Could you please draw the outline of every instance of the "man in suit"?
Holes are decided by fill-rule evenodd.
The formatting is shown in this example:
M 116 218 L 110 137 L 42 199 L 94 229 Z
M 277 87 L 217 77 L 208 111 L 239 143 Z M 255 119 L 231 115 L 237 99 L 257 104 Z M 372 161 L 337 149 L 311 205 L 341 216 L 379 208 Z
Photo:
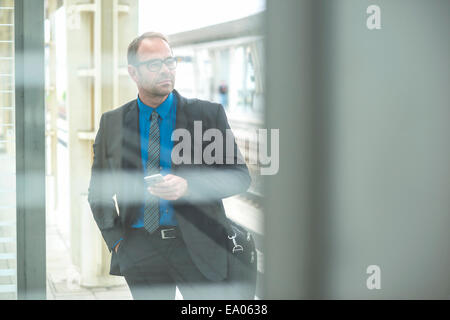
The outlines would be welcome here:
M 129 286 L 134 299 L 174 299 L 177 286 L 185 299 L 226 299 L 235 297 L 234 293 L 227 289 L 226 283 L 228 268 L 227 263 L 226 240 L 229 226 L 221 199 L 244 192 L 248 189 L 251 181 L 248 171 L 233 137 L 223 108 L 220 104 L 182 97 L 174 88 L 177 61 L 165 36 L 159 33 L 146 33 L 131 42 L 128 49 L 128 72 L 138 88 L 138 98 L 116 109 L 103 114 L 94 144 L 94 158 L 88 198 L 94 218 L 108 247 L 112 253 L 110 274 L 124 276 Z M 223 136 L 223 146 L 213 151 L 215 162 L 207 161 L 201 157 L 208 146 L 202 138 L 204 133 L 211 128 Z M 143 177 L 156 173 L 163 174 L 163 181 L 153 186 L 146 185 Z M 175 149 L 173 135 L 177 130 L 186 133 L 180 141 L 185 147 Z

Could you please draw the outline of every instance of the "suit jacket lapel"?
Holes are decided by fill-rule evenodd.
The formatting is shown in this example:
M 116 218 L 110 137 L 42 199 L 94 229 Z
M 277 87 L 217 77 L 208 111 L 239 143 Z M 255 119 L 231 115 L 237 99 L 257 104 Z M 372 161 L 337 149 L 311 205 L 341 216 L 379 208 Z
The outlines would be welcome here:
M 131 104 L 129 108 L 124 115 L 122 133 L 122 168 L 125 170 L 142 170 L 141 151 L 140 147 L 139 124 L 139 115 L 137 103 L 137 100 Z
M 139 115 L 137 101 L 135 99 L 124 112 L 122 126 L 122 145 L 121 156 L 122 160 L 121 164 L 122 168 L 121 172 L 122 176 L 121 180 L 119 200 L 118 200 L 123 221 L 125 225 L 129 225 L 135 221 L 143 202 L 143 195 L 144 185 L 140 146 L 139 123 Z M 122 203 L 121 200 L 127 200 Z
M 187 99 L 183 97 L 175 90 L 174 89 L 174 93 L 177 100 L 176 121 L 175 130 L 180 129 L 185 129 L 189 131 L 191 135 L 193 134 L 192 123 L 192 122 L 188 117 L 188 115 L 186 111 L 187 105 Z M 172 162 L 172 169 L 174 173 L 178 167 L 183 165 L 178 165 L 173 163 L 173 159 Z
M 174 93 L 177 100 L 176 122 L 176 124 L 175 129 L 179 129 L 182 128 L 187 129 L 187 122 L 188 120 L 185 111 L 186 103 L 186 99 L 179 94 L 175 89 Z

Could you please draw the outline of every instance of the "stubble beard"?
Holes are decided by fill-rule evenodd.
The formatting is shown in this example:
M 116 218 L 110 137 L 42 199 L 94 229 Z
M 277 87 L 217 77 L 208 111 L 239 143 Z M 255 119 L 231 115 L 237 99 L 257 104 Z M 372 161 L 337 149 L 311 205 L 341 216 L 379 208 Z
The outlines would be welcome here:
M 147 84 L 147 85 L 143 87 L 145 93 L 150 96 L 159 97 L 164 97 L 171 93 L 173 91 L 174 87 L 175 80 L 173 76 L 168 78 L 172 81 L 170 86 L 158 86 L 157 84 L 153 85 Z

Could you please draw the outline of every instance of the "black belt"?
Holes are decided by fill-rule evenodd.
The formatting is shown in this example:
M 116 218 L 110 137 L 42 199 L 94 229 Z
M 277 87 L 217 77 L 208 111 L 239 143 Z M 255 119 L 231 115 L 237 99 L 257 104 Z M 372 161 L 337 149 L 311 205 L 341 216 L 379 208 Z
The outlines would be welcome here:
M 143 227 L 135 228 L 130 228 L 129 231 L 131 232 L 136 231 L 143 232 L 148 235 L 152 237 L 155 237 L 160 238 L 164 240 L 169 239 L 175 239 L 180 237 L 180 234 L 178 229 L 177 226 L 167 226 L 163 225 L 150 234 Z

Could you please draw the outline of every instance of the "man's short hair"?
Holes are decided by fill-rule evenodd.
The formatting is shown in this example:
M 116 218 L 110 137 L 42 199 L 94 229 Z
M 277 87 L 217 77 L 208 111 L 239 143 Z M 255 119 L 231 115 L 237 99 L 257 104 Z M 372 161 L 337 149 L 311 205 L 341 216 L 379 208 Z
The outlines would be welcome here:
M 134 65 L 138 63 L 139 62 L 137 58 L 137 52 L 141 43 L 144 39 L 147 39 L 158 38 L 166 41 L 169 45 L 170 48 L 170 44 L 167 37 L 163 34 L 158 32 L 147 32 L 136 38 L 129 44 L 128 49 L 127 56 L 128 64 L 130 65 Z

